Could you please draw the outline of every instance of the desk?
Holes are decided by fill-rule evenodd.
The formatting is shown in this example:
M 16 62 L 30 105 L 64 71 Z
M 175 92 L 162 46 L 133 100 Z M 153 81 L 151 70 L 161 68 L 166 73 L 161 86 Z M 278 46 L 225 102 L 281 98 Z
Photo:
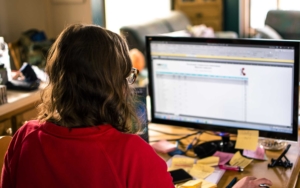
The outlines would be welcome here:
M 13 134 L 24 122 L 33 118 L 36 117 L 37 113 L 36 107 L 40 98 L 39 91 L 40 90 L 30 91 L 31 92 L 25 91 L 16 91 L 8 90 L 7 93 L 8 99 L 8 103 L 1 105 L 0 106 L 0 134 Z
M 269 160 L 267 161 L 263 161 L 253 160 L 253 162 L 245 168 L 244 172 L 226 171 L 221 179 L 218 184 L 218 187 L 225 187 L 235 176 L 239 179 L 245 176 L 265 177 L 269 179 L 273 182 L 272 188 L 291 188 L 296 187 L 300 166 L 299 157 L 299 147 L 298 142 L 291 142 L 291 147 L 286 155 L 289 160 L 295 165 L 290 169 L 286 169 L 281 167 L 271 168 L 266 167 L 270 162 L 271 158 L 277 158 L 282 151 L 266 151 L 266 154 Z M 195 131 L 191 129 L 172 126 L 154 124 L 150 124 L 149 127 L 150 142 L 155 140 L 166 139 L 175 139 L 181 136 L 176 136 L 168 135 L 152 130 L 157 130 L 165 132 L 169 132 L 177 134 L 187 134 L 195 132 Z M 200 136 L 200 140 L 207 141 L 213 140 L 220 139 L 220 137 L 211 135 L 206 133 L 204 133 Z M 167 154 L 158 153 L 165 161 L 171 158 Z M 194 138 L 193 137 L 182 141 L 188 143 Z
M 229 171 L 224 174 L 217 187 L 223 187 L 229 183 L 232 178 L 236 176 L 239 178 L 249 175 L 253 175 L 257 177 L 264 177 L 268 178 L 272 180 L 274 184 L 271 188 L 282 188 L 286 187 L 291 188 L 295 187 L 298 177 L 300 167 L 299 160 L 299 145 L 295 141 L 292 145 L 287 155 L 290 161 L 294 163 L 293 168 L 289 169 L 276 168 L 272 168 L 268 169 L 267 165 L 271 159 L 272 158 L 277 158 L 281 152 L 275 152 L 267 151 L 267 155 L 270 160 L 261 162 L 256 160 L 249 165 L 244 172 L 240 173 L 234 172 Z M 5 124 L 6 125 L 10 125 L 14 132 L 20 126 L 22 125 L 24 121 L 32 118 L 37 115 L 35 108 L 40 98 L 39 91 L 26 92 L 12 91 L 8 91 L 8 103 L 0 106 L 0 134 Z M 196 131 L 191 129 L 175 127 L 173 126 L 150 124 L 148 128 L 168 132 L 186 134 L 191 133 Z M 150 141 L 164 139 L 175 139 L 179 136 L 167 136 L 161 133 L 154 131 L 149 130 L 150 137 Z M 200 137 L 201 140 L 209 141 L 212 140 L 220 139 L 220 137 L 207 134 L 202 134 Z M 165 160 L 167 160 L 171 157 L 162 153 L 158 154 Z M 192 138 L 190 138 L 186 140 L 187 144 Z

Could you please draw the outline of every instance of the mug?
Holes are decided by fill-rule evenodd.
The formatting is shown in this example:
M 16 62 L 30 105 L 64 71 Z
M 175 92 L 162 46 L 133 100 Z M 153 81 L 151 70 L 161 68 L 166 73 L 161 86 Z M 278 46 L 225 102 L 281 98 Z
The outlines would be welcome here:
M 7 103 L 7 90 L 5 85 L 0 85 L 0 105 Z

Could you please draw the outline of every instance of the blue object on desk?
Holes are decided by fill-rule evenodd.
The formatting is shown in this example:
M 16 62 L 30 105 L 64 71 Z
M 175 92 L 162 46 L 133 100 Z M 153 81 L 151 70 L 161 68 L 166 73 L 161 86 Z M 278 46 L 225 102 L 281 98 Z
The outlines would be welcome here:
M 170 152 L 168 152 L 168 155 L 172 156 L 177 155 L 183 155 L 186 153 L 178 148 L 179 144 L 181 144 L 180 140 L 177 140 L 176 142 L 177 148 L 174 150 Z
M 168 155 L 172 156 L 177 155 L 184 155 L 185 153 L 185 152 L 177 148 L 173 151 L 169 152 L 168 151 Z
M 237 178 L 235 176 L 230 183 L 225 187 L 228 188 L 232 188 L 237 181 Z
M 186 151 L 188 151 L 188 150 L 193 148 L 198 141 L 198 140 L 200 133 L 198 133 L 193 139 L 190 144 L 186 147 Z

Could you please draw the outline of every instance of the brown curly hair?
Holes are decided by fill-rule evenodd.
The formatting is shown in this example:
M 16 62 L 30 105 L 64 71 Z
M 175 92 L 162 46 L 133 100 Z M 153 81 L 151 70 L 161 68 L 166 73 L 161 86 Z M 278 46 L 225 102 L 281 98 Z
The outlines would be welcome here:
M 41 94 L 42 103 L 38 106 L 39 112 L 38 120 L 42 122 L 49 121 L 53 122 L 59 125 L 71 128 L 74 127 L 91 126 L 105 124 L 110 124 L 122 132 L 129 132 L 140 129 L 132 126 L 134 122 L 138 124 L 138 119 L 135 113 L 134 104 L 134 94 L 133 89 L 128 84 L 126 79 L 129 75 L 131 71 L 132 65 L 128 52 L 128 46 L 124 39 L 119 35 L 99 26 L 93 25 L 74 24 L 69 26 L 63 30 L 49 51 L 45 70 L 49 77 L 49 83 Z

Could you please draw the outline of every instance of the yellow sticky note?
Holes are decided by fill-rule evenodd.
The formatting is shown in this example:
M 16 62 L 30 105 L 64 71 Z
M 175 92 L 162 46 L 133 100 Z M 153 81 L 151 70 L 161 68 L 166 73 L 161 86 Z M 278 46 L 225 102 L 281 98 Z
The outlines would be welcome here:
M 215 169 L 214 168 L 207 165 L 198 164 L 194 164 L 192 168 L 189 173 L 194 177 L 199 179 L 203 179 L 205 178 L 214 172 Z
M 201 159 L 197 160 L 197 164 L 201 164 L 211 166 L 217 166 L 219 162 L 219 157 L 215 156 L 210 156 L 212 157 L 208 157 Z
M 239 149 L 243 149 L 255 151 L 257 147 L 258 143 L 259 132 L 255 130 L 238 130 L 238 133 L 235 148 Z
M 188 180 L 190 181 L 186 182 L 179 187 L 181 188 L 201 188 L 202 180 Z
M 188 169 L 192 168 L 194 163 L 195 163 L 195 159 L 191 158 L 179 157 L 174 157 L 176 158 L 172 158 L 172 163 L 170 168 L 173 169 L 183 168 L 184 169 Z
M 209 182 L 205 180 L 202 180 L 202 183 L 201 188 L 217 188 L 217 185 L 213 183 Z
M 249 159 L 242 156 L 239 151 L 237 152 L 236 152 L 232 158 L 229 163 L 232 166 L 238 166 L 242 168 L 244 168 L 249 165 L 252 161 L 252 159 Z
M 186 168 L 176 167 L 168 167 L 168 169 L 166 170 L 170 171 L 180 169 L 182 169 L 189 173 L 189 172 L 191 168 L 191 167 Z

